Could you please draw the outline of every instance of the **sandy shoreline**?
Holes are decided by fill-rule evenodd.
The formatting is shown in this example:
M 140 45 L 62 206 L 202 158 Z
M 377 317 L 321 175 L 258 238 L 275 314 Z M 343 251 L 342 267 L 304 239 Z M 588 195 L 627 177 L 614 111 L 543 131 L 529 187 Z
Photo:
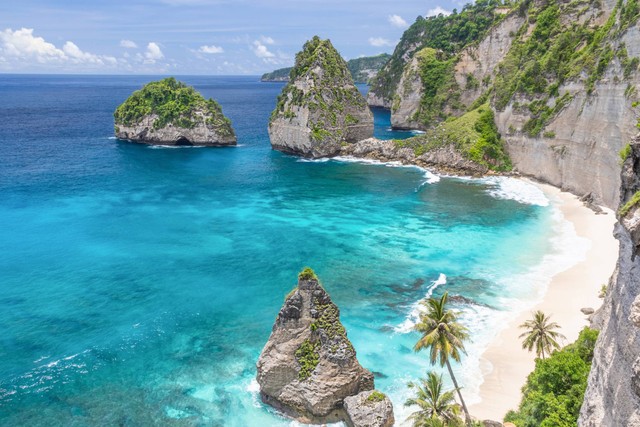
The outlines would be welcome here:
M 602 284 L 606 284 L 614 269 L 618 256 L 618 243 L 612 234 L 615 221 L 615 214 L 606 208 L 607 215 L 597 215 L 581 203 L 577 197 L 549 185 L 537 184 L 551 200 L 560 200 L 559 206 L 565 219 L 572 223 L 578 236 L 588 239 L 591 243 L 585 259 L 569 269 L 554 276 L 542 301 L 533 308 L 552 315 L 552 319 L 561 325 L 561 332 L 568 338 L 564 344 L 574 341 L 583 327 L 588 325 L 587 317 L 579 310 L 584 307 L 598 308 L 602 302 L 598 295 Z M 521 397 L 520 389 L 524 384 L 528 375 L 534 369 L 534 354 L 521 349 L 521 340 L 517 337 L 523 332 L 517 326 L 531 318 L 531 311 L 526 311 L 513 320 L 490 344 L 487 350 L 482 354 L 480 362 L 484 379 L 480 387 L 480 402 L 469 407 L 472 415 L 480 419 L 502 420 L 508 410 L 517 408 Z

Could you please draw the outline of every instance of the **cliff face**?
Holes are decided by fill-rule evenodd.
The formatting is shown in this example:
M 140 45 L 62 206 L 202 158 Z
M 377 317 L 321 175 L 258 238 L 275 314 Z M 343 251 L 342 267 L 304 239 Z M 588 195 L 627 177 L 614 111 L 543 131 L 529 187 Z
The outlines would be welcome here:
M 428 130 L 453 117 L 459 117 L 487 101 L 493 110 L 498 131 L 504 139 L 514 170 L 578 194 L 590 194 L 598 202 L 615 209 L 619 200 L 619 152 L 633 135 L 637 113 L 631 104 L 639 99 L 637 87 L 640 83 L 640 30 L 637 25 L 640 9 L 637 0 L 563 1 L 530 0 L 517 3 L 511 7 L 496 8 L 482 1 L 460 14 L 438 18 L 457 31 L 450 31 L 437 20 L 418 20 L 405 34 L 389 62 L 376 78 L 369 95 L 369 104 L 389 106 L 392 112 L 392 124 L 395 128 Z M 485 31 L 467 31 L 472 22 Z M 434 49 L 435 55 L 422 55 L 430 48 Z M 470 25 L 459 24 L 461 19 Z
M 299 276 L 298 285 L 286 299 L 278 315 L 270 337 L 263 350 L 257 363 L 257 380 L 260 386 L 261 396 L 264 402 L 303 422 L 323 423 L 358 418 L 355 414 L 362 414 L 357 401 L 351 403 L 349 411 L 345 411 L 344 402 L 346 398 L 373 390 L 374 386 L 373 375 L 359 364 L 355 351 L 339 319 L 339 311 L 312 271 L 305 269 Z M 374 415 L 393 423 L 393 412 L 384 411 L 387 405 L 375 405 Z M 382 400 L 390 404 L 387 397 L 378 392 Z M 360 426 L 364 424 L 351 420 L 352 425 Z
M 273 149 L 313 158 L 337 155 L 343 145 L 366 139 L 373 135 L 373 116 L 364 99 L 354 84 L 350 73 L 345 62 L 329 41 L 313 37 L 296 56 L 296 64 L 291 73 L 291 82 L 283 89 L 269 124 L 269 135 Z
M 604 304 L 594 318 L 594 326 L 600 329 L 587 389 L 578 424 L 583 427 L 615 426 L 640 427 L 640 256 L 640 207 L 636 204 L 625 205 L 640 191 L 640 140 L 636 140 L 632 147 L 632 152 L 623 165 L 621 193 L 621 205 L 628 207 L 626 214 L 619 217 L 620 223 L 616 226 L 615 235 L 620 242 L 620 254 L 616 269 L 609 283 Z
M 176 145 L 198 145 L 213 146 L 236 145 L 236 136 L 229 120 L 223 115 L 221 107 L 212 99 L 206 100 L 192 88 L 171 78 L 147 84 L 140 90 L 135 92 L 114 111 L 116 138 L 151 144 Z
M 567 13 L 566 20 L 582 21 L 593 27 L 605 28 L 609 22 L 612 27 L 601 48 L 611 56 L 608 64 L 600 58 L 605 69 L 590 89 L 588 78 L 575 78 L 559 85 L 556 96 L 547 101 L 548 105 L 559 107 L 537 136 L 524 130 L 532 117 L 531 111 L 525 107 L 529 101 L 526 96 L 516 95 L 503 110 L 496 112 L 496 122 L 506 141 L 509 154 L 517 170 L 577 194 L 591 193 L 597 201 L 611 208 L 615 208 L 619 200 L 620 177 L 619 152 L 634 135 L 637 114 L 631 104 L 637 100 L 637 88 L 640 81 L 637 59 L 640 55 L 640 32 L 637 26 L 637 16 L 625 27 L 623 21 L 624 7 L 630 7 L 628 2 L 621 2 L 623 9 L 617 7 L 615 1 L 607 0 L 598 8 L 592 8 L 589 13 L 579 16 L 575 13 Z M 562 96 L 566 97 L 567 102 L 560 101 Z

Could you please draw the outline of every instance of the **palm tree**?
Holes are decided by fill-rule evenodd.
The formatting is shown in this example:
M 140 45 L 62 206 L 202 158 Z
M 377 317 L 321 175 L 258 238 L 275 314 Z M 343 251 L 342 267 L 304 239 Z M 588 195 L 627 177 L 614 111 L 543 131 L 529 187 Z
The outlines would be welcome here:
M 555 322 L 550 322 L 550 316 L 545 315 L 542 311 L 538 310 L 533 313 L 533 319 L 526 321 L 518 327 L 528 330 L 519 336 L 519 338 L 524 338 L 522 348 L 531 351 L 535 347 L 537 357 L 544 359 L 546 354 L 550 354 L 553 349 L 561 348 L 556 339 L 566 339 L 566 337 L 558 332 L 553 330 L 561 327 Z
M 420 409 L 410 415 L 408 419 L 412 421 L 413 427 L 457 427 L 463 425 L 459 416 L 459 406 L 455 402 L 453 390 L 443 392 L 442 376 L 429 371 L 427 379 L 421 379 L 419 384 L 410 382 L 409 387 L 415 389 L 415 397 L 409 399 L 405 402 L 405 406 L 418 406 Z
M 466 354 L 463 343 L 468 337 L 468 329 L 461 324 L 457 322 L 457 313 L 446 308 L 449 293 L 445 292 L 441 299 L 430 298 L 425 302 L 426 312 L 421 314 L 419 323 L 415 325 L 414 329 L 423 335 L 414 346 L 415 352 L 425 349 L 430 349 L 430 361 L 433 366 L 437 362 L 442 366 L 447 366 L 450 375 L 464 411 L 466 424 L 471 426 L 471 418 L 450 365 L 450 359 L 460 362 L 461 353 Z

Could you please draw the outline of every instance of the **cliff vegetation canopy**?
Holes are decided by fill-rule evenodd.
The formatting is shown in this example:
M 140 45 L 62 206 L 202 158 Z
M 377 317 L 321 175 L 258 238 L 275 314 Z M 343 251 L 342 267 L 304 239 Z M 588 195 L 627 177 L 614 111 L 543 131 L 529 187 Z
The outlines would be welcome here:
M 222 113 L 222 109 L 218 103 L 212 99 L 207 100 L 192 87 L 178 81 L 171 77 L 158 81 L 149 83 L 139 90 L 134 92 L 126 101 L 117 108 L 114 114 L 116 126 L 120 125 L 131 126 L 137 124 L 146 116 L 156 116 L 153 125 L 154 129 L 160 129 L 170 124 L 182 128 L 193 128 L 199 121 L 204 120 L 206 115 L 207 125 L 213 126 L 219 134 L 224 135 L 234 134 L 230 122 Z
M 518 427 L 572 427 L 577 425 L 577 421 L 587 384 L 595 345 L 598 335 L 598 331 L 588 328 L 584 328 L 575 342 L 554 353 L 547 359 L 537 359 L 534 371 L 528 376 L 527 381 L 523 389 L 523 397 L 518 411 L 510 411 L 504 419 L 513 423 Z
M 512 1 L 488 0 L 480 0 L 473 4 L 466 4 L 461 11 L 454 10 L 450 15 L 439 15 L 425 18 L 420 17 L 406 30 L 388 62 L 373 80 L 371 84 L 371 90 L 379 96 L 391 100 L 397 88 L 405 66 L 415 53 L 427 47 L 441 51 L 448 56 L 455 54 L 467 45 L 479 41 L 496 22 L 503 18 L 503 15 L 495 13 L 496 8 L 506 5 L 510 5 Z

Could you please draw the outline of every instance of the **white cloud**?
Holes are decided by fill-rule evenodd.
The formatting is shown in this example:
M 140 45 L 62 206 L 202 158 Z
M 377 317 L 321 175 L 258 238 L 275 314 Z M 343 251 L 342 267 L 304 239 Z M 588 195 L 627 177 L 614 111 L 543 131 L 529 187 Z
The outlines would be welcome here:
M 164 58 L 164 55 L 160 48 L 158 44 L 154 42 L 149 42 L 144 56 L 145 58 L 145 63 L 152 64 L 161 59 Z
M 67 40 L 63 47 L 63 51 L 73 63 L 83 63 L 90 64 L 103 65 L 107 63 L 114 65 L 118 62 L 114 57 L 108 56 L 101 56 L 86 52 L 82 51 L 79 47 L 72 42 Z
M 400 16 L 395 14 L 388 17 L 388 21 L 394 26 L 400 28 L 404 28 L 408 27 L 408 23 Z
M 42 37 L 35 37 L 33 34 L 33 29 L 22 28 L 19 30 L 14 31 L 10 29 L 6 29 L 0 33 L 0 45 L 3 53 L 10 56 L 33 59 L 40 63 L 55 61 L 62 61 L 66 59 L 65 53 L 54 45 L 45 41 Z
M 452 12 L 445 9 L 440 6 L 436 6 L 435 8 L 429 10 L 426 14 L 427 18 L 428 17 L 436 16 L 441 14 L 447 16 L 451 14 Z
M 209 54 L 219 54 L 224 52 L 223 48 L 218 46 L 212 45 L 206 46 L 208 45 L 202 45 L 198 50 L 199 52 Z
M 14 64 L 24 66 L 40 64 L 79 64 L 91 67 L 109 65 L 117 65 L 117 61 L 113 56 L 98 55 L 91 53 L 82 51 L 76 44 L 70 41 L 66 42 L 61 49 L 39 37 L 33 35 L 34 29 L 22 28 L 18 30 L 6 29 L 0 32 L 0 54 L 19 59 L 20 61 L 13 60 Z
M 120 41 L 120 46 L 126 48 L 136 48 L 138 47 L 136 43 L 130 40 L 128 40 L 124 39 Z
M 260 58 L 265 59 L 274 58 L 275 54 L 269 51 L 267 47 L 260 41 L 256 39 L 253 43 L 253 45 L 252 49 L 255 55 Z
M 269 45 L 273 45 L 275 42 L 273 38 L 266 36 L 261 36 L 260 38 L 262 43 Z
M 375 47 L 392 46 L 394 45 L 394 43 L 388 40 L 381 37 L 372 37 L 368 39 L 370 45 Z

